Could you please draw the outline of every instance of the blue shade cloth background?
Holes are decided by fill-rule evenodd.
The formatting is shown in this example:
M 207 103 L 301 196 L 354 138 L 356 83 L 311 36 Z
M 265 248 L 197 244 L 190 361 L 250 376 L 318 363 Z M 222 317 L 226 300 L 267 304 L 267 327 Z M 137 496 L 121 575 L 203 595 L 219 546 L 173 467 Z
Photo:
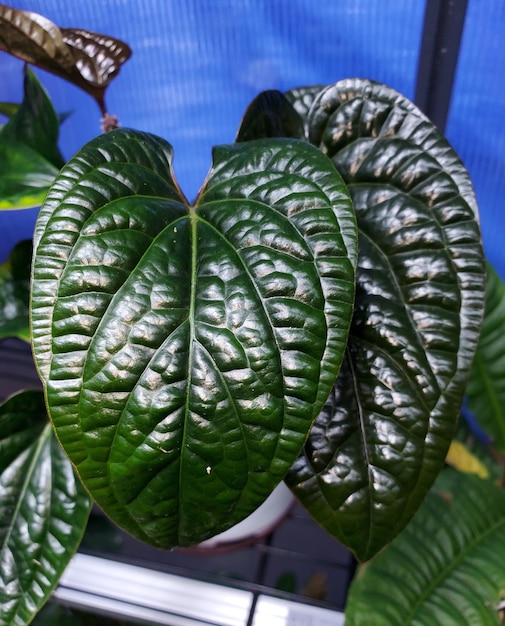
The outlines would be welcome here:
M 413 99 L 425 8 L 424 0 L 330 0 L 318 3 L 310 0 L 92 0 L 82 2 L 20 0 L 5 3 L 17 8 L 41 13 L 60 26 L 81 27 L 115 36 L 127 42 L 134 52 L 108 90 L 107 101 L 109 112 L 117 114 L 122 125 L 156 133 L 169 141 L 175 149 L 175 173 L 184 192 L 190 200 L 196 196 L 210 166 L 212 145 L 232 142 L 246 106 L 259 91 L 273 88 L 284 90 L 301 85 L 326 84 L 347 77 L 360 76 L 382 81 Z M 481 210 L 483 234 L 488 256 L 505 277 L 505 221 L 502 216 L 505 164 L 505 129 L 501 122 L 505 108 L 505 11 L 502 0 L 470 0 L 447 130 L 448 137 L 472 173 Z M 99 133 L 99 111 L 90 97 L 60 79 L 38 71 L 59 112 L 74 111 L 62 128 L 60 145 L 66 158 Z M 0 212 L 0 263 L 15 241 L 31 235 L 37 210 Z M 0 101 L 19 101 L 22 93 L 21 63 L 0 52 Z

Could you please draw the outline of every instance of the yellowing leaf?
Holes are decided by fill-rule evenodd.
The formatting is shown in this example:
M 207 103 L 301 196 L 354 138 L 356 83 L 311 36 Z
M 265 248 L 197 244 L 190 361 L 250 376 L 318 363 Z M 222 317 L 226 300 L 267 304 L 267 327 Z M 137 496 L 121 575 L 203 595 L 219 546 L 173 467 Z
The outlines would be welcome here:
M 489 473 L 486 467 L 481 462 L 461 441 L 453 440 L 447 453 L 446 462 L 451 466 L 459 471 L 464 473 L 475 474 L 484 479 L 489 477 Z

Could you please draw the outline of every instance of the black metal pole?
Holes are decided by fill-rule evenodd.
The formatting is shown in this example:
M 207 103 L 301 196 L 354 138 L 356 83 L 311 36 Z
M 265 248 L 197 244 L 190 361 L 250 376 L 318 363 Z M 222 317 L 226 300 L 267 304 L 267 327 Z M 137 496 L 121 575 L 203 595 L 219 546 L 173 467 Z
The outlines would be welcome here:
M 443 133 L 449 111 L 452 92 L 467 8 L 467 0 L 426 0 L 426 5 L 422 40 L 418 66 L 415 99 L 417 105 Z

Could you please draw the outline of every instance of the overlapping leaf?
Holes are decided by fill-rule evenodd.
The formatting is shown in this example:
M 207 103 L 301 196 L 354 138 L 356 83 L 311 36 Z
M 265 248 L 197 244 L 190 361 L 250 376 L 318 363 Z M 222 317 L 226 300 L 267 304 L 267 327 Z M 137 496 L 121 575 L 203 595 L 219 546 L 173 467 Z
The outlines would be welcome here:
M 316 519 L 364 560 L 371 558 L 403 528 L 418 507 L 442 465 L 453 434 L 479 332 L 483 308 L 484 266 L 474 197 L 467 172 L 439 131 L 408 101 L 392 89 L 364 80 L 345 80 L 320 92 L 307 115 L 308 139 L 328 154 L 348 185 L 355 206 L 359 232 L 359 251 L 356 303 L 347 352 L 339 379 L 312 431 L 303 454 L 288 476 L 288 483 Z
M 488 279 L 486 295 L 486 308 L 483 326 L 467 389 L 468 407 L 479 424 L 492 439 L 494 444 L 500 451 L 505 453 L 505 286 L 495 269 L 488 263 Z
M 312 86 L 295 88 L 284 94 L 285 98 L 292 106 L 298 114 L 304 124 L 306 124 L 309 112 L 315 99 L 323 89 L 325 85 L 314 85 Z
M 51 102 L 42 86 L 28 67 L 25 72 L 23 102 L 14 112 L 8 123 L 0 129 L 0 162 L 2 166 L 0 172 L 0 209 L 30 208 L 41 204 L 63 161 L 58 148 L 59 121 Z
M 503 601 L 505 584 L 505 569 L 502 564 L 505 550 L 505 493 L 490 481 L 448 470 L 444 472 L 412 521 L 397 539 L 372 561 L 359 569 L 350 589 L 346 610 L 346 626 L 413 626 L 442 625 L 446 626 L 495 625 L 503 623 L 500 606 Z
M 274 90 L 268 90 L 262 92 L 251 102 L 244 115 L 239 129 L 236 136 L 236 141 L 241 142 L 256 139 L 279 137 L 288 137 L 300 139 L 304 139 L 304 129 L 301 117 L 281 92 Z
M 13 141 L 25 144 L 39 154 L 58 169 L 63 165 L 64 160 L 58 148 L 59 128 L 59 119 L 45 90 L 29 67 L 25 67 L 24 78 L 24 95 L 23 100 L 19 108 L 2 130 L 0 136 L 1 140 L 9 142 Z
M 32 252 L 32 240 L 24 240 L 15 246 L 6 262 L 0 266 L 0 339 L 8 337 L 17 337 L 26 341 L 30 341 L 29 316 L 30 285 L 29 281 Z
M 333 385 L 345 347 L 353 303 L 356 225 L 348 193 L 330 161 L 315 148 L 298 140 L 261 141 L 215 148 L 213 165 L 195 206 L 188 205 L 173 179 L 171 146 L 151 135 L 124 130 L 111 132 L 89 144 L 63 169 L 40 212 L 35 234 L 32 315 L 35 354 L 46 388 L 50 412 L 60 440 L 95 499 L 116 522 L 141 539 L 162 547 L 193 544 L 229 527 L 254 510 L 265 499 L 296 458 L 313 421 Z
M 51 593 L 76 549 L 84 531 L 90 508 L 90 500 L 79 481 L 75 477 L 72 467 L 56 441 L 47 417 L 42 391 L 25 391 L 11 397 L 0 406 L 0 489 L 2 496 L 0 503 L 0 623 L 4 626 L 16 626 L 29 623 Z

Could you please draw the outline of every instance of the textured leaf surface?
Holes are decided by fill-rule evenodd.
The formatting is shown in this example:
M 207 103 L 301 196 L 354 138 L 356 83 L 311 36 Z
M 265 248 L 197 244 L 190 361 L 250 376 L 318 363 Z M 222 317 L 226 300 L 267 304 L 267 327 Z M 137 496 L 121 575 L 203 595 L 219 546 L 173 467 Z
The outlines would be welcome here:
M 103 111 L 103 100 L 105 91 L 109 83 L 119 71 L 120 67 L 131 56 L 131 50 L 124 42 L 107 36 L 80 29 L 61 29 L 42 15 L 32 12 L 15 9 L 4 5 L 0 5 L 0 49 L 69 81 L 83 89 L 96 99 Z
M 488 264 L 487 270 L 488 282 L 487 282 L 485 315 L 481 334 L 470 376 L 467 392 L 468 402 L 468 407 L 479 424 L 492 439 L 494 444 L 500 451 L 505 453 L 505 286 L 501 279 L 492 266 Z
M 503 598 L 505 583 L 505 568 L 503 564 L 505 549 L 505 493 L 491 482 L 450 470 L 442 475 L 412 521 L 397 539 L 372 561 L 359 569 L 350 589 L 346 610 L 346 626 L 424 626 L 434 625 L 457 626 L 478 625 L 491 626 L 503 623 L 498 607 Z
M 315 85 L 313 86 L 296 88 L 289 91 L 284 94 L 287 99 L 301 118 L 304 124 L 307 122 L 308 115 L 316 97 L 326 86 L 321 85 Z
M 21 626 L 29 622 L 44 603 L 56 585 L 70 559 L 75 552 L 85 528 L 90 508 L 90 501 L 81 484 L 75 477 L 72 467 L 55 439 L 46 413 L 43 393 L 39 391 L 25 391 L 11 397 L 0 406 L 0 623 L 4 626 Z
M 0 265 L 0 339 L 7 337 L 17 337 L 26 341 L 30 341 L 29 316 L 30 282 L 30 269 L 32 254 L 32 240 L 26 240 L 17 244 L 4 264 Z
M 308 431 L 334 383 L 345 346 L 352 308 L 356 254 L 356 225 L 347 190 L 328 159 L 307 143 L 293 140 L 261 141 L 216 148 L 210 174 L 195 206 L 188 206 L 173 178 L 171 146 L 155 136 L 125 130 L 108 133 L 85 147 L 62 171 L 41 210 L 36 227 L 32 322 L 36 359 L 46 386 L 51 416 L 62 443 L 92 495 L 115 521 L 139 538 L 164 547 L 196 543 L 236 523 L 256 508 L 279 482 L 297 456 Z
M 355 206 L 359 232 L 359 250 L 356 301 L 347 353 L 337 383 L 307 442 L 304 452 L 288 476 L 288 483 L 313 516 L 362 560 L 370 559 L 405 526 L 424 498 L 443 463 L 455 428 L 482 317 L 484 290 L 484 264 L 474 198 L 466 171 L 442 135 L 412 104 L 395 91 L 368 81 L 345 80 L 320 92 L 309 111 L 307 125 L 310 140 L 328 154 L 347 183 Z

